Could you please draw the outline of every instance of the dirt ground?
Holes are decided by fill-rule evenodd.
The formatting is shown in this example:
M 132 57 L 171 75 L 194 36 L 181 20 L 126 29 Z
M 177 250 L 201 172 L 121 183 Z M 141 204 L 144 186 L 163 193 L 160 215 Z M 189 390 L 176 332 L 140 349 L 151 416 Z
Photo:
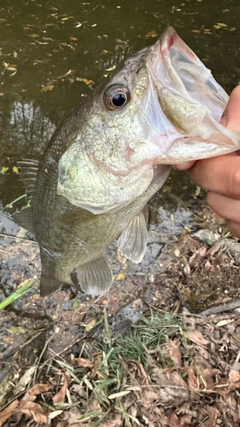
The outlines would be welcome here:
M 107 294 L 97 299 L 74 293 L 73 289 L 64 289 L 44 298 L 40 297 L 38 288 L 40 269 L 39 247 L 24 230 L 16 227 L 9 216 L 2 212 L 0 218 L 1 235 L 0 246 L 1 267 L 0 272 L 0 302 L 28 279 L 34 277 L 34 287 L 27 294 L 0 313 L 1 326 L 0 341 L 0 426 L 109 426 L 205 426 L 239 426 L 239 390 L 240 318 L 238 312 L 234 311 L 240 298 L 238 254 L 238 241 L 226 236 L 227 231 L 221 218 L 216 217 L 201 200 L 189 210 L 177 205 L 169 212 L 165 207 L 157 208 L 154 199 L 151 205 L 151 223 L 149 229 L 149 244 L 144 262 L 136 266 L 121 257 L 113 245 L 108 252 L 114 271 L 114 284 Z M 166 333 L 160 348 L 145 348 L 148 361 L 144 364 L 141 359 L 121 361 L 125 374 L 117 389 L 109 387 L 115 397 L 109 399 L 109 390 L 95 393 L 98 382 L 107 372 L 100 374 L 105 352 L 100 350 L 106 331 L 110 327 L 113 349 L 116 344 L 113 337 L 130 335 L 143 316 L 150 317 L 153 311 L 161 317 L 169 313 L 173 316 L 173 324 L 179 324 L 177 331 Z M 84 371 L 84 383 L 79 384 L 74 373 L 76 359 Z M 70 397 L 78 395 L 78 403 Z M 203 312 L 211 307 L 212 312 Z M 166 354 L 165 363 L 161 355 Z M 46 371 L 46 361 L 50 362 Z

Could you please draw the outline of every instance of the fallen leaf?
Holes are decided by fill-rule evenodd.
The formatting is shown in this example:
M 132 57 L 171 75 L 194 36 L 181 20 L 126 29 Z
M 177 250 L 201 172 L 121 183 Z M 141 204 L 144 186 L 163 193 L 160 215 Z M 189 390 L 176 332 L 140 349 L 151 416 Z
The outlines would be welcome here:
M 199 389 L 199 384 L 197 378 L 193 369 L 194 368 L 188 367 L 186 368 L 188 375 L 188 385 L 190 389 L 197 390 Z
M 89 85 L 94 84 L 94 81 L 90 79 L 83 78 L 77 77 L 76 79 L 77 81 L 81 81 L 85 83 L 85 84 L 89 86 Z
M 15 411 L 19 404 L 19 400 L 14 400 L 9 406 L 2 411 L 0 413 L 0 427 L 10 418 Z
M 130 391 L 120 391 L 122 392 L 115 393 L 108 396 L 109 399 L 113 399 L 124 396 L 130 393 Z
M 44 85 L 42 86 L 42 90 L 40 91 L 45 92 L 53 90 L 54 86 L 55 85 L 50 84 L 48 85 Z
M 38 395 L 46 392 L 53 388 L 52 387 L 50 384 L 36 384 L 28 390 L 24 396 L 22 400 L 25 401 L 34 401 Z
M 122 280 L 126 278 L 126 274 L 122 272 L 114 276 L 114 281 L 118 281 Z
M 17 384 L 16 384 L 14 392 L 16 395 L 20 393 L 25 390 L 27 386 L 30 382 L 33 375 L 37 368 L 33 366 L 26 370 L 26 371 L 21 378 Z
M 62 374 L 62 375 L 64 379 L 64 383 L 62 387 L 58 393 L 52 398 L 52 400 L 54 404 L 59 403 L 64 403 L 66 395 L 66 392 L 71 381 L 71 377 L 66 374 Z
M 93 368 L 89 377 L 90 378 L 94 378 L 96 375 L 99 368 L 102 363 L 103 358 L 102 353 L 98 353 L 94 355 L 93 362 Z
M 239 372 L 235 370 L 231 370 L 229 373 L 229 385 L 227 391 L 228 393 L 230 390 L 234 390 L 240 387 L 240 374 Z
M 175 413 L 174 413 L 170 415 L 169 420 L 169 427 L 191 427 L 192 425 L 192 416 L 190 415 L 185 415 L 179 418 Z
M 144 36 L 147 38 L 152 37 L 152 38 L 157 36 L 159 34 L 154 30 L 150 31 Z
M 104 70 L 107 71 L 110 72 L 108 71 L 113 71 L 116 67 L 116 65 L 114 65 L 110 67 Z
M 207 414 L 210 417 L 205 422 L 201 423 L 201 426 L 204 427 L 213 427 L 217 426 L 216 421 L 217 423 L 218 413 L 219 413 L 217 409 L 213 407 L 207 406 L 209 407 L 203 408 L 206 410 Z
M 185 331 L 185 336 L 191 341 L 197 344 L 202 345 L 206 345 L 210 342 L 208 340 L 204 338 L 201 332 L 196 330 L 189 330 Z
M 75 359 L 78 364 L 80 367 L 91 368 L 93 367 L 93 362 L 87 359 L 83 358 L 79 357 L 81 358 L 77 358 Z
M 225 27 L 227 27 L 227 24 L 220 22 L 219 22 L 215 25 L 217 25 L 224 28 Z
M 89 389 L 92 390 L 93 390 L 94 387 L 93 386 L 90 381 L 86 378 L 84 378 L 84 382 Z
M 170 339 L 168 339 L 168 343 L 167 348 L 169 356 L 174 363 L 175 366 L 180 367 L 182 366 L 182 358 L 181 353 L 179 348 L 180 344 L 180 342 L 179 340 L 175 341 Z
M 9 170 L 9 167 L 2 167 L 1 171 L 0 172 L 0 173 L 4 174 L 5 173 Z
M 85 332 L 89 332 L 96 324 L 96 322 L 97 324 L 96 319 L 91 320 L 88 324 L 87 324 L 85 328 Z
M 42 407 L 42 406 L 35 402 L 27 401 L 22 401 L 19 405 L 17 410 L 25 414 L 31 418 L 33 418 L 34 421 L 38 423 L 47 423 L 48 418 L 45 412 Z

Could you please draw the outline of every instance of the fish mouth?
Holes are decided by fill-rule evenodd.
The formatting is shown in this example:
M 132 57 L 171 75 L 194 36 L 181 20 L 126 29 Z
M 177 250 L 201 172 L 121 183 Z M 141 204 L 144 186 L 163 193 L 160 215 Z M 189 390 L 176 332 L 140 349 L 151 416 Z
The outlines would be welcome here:
M 226 92 L 215 80 L 210 71 L 178 35 L 174 28 L 168 27 L 150 50 L 147 66 L 149 74 L 157 93 L 159 104 L 165 117 L 163 135 L 175 134 L 170 142 L 166 141 L 165 147 L 160 156 L 155 158 L 156 163 L 176 164 L 191 160 L 196 160 L 220 155 L 232 152 L 239 148 L 239 135 L 219 123 L 229 98 Z M 158 142 L 161 143 L 162 134 Z

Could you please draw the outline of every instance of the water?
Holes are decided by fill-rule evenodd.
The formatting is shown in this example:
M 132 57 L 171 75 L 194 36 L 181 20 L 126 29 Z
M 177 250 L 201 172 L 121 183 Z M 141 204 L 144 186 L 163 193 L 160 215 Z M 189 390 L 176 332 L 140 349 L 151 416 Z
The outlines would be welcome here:
M 133 52 L 153 43 L 168 24 L 174 26 L 181 36 L 213 72 L 214 76 L 229 93 L 238 82 L 240 77 L 240 57 L 239 53 L 240 39 L 240 9 L 238 0 L 191 0 L 187 1 L 159 0 L 141 0 L 137 2 L 104 0 L 100 2 L 93 0 L 86 2 L 71 0 L 53 0 L 49 2 L 38 0 L 10 0 L 1 0 L 0 11 L 0 54 L 1 58 L 0 115 L 0 171 L 9 170 L 0 174 L 0 198 L 4 205 L 10 202 L 23 193 L 23 189 L 12 169 L 17 160 L 25 157 L 39 159 L 50 136 L 64 115 L 104 79 L 108 69 L 125 54 Z

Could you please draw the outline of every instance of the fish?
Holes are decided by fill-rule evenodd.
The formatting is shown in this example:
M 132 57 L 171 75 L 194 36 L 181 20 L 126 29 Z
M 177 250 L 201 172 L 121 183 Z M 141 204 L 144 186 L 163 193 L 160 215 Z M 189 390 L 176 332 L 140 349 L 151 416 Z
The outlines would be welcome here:
M 164 184 L 170 173 L 172 165 L 187 161 L 217 156 L 235 151 L 240 148 L 240 136 L 219 123 L 228 99 L 228 95 L 197 56 L 185 43 L 173 28 L 169 26 L 153 45 L 124 60 L 94 93 L 74 108 L 57 129 L 48 144 L 40 161 L 25 159 L 20 162 L 20 176 L 26 187 L 30 200 L 30 206 L 16 213 L 14 217 L 19 224 L 34 234 L 39 245 L 42 267 L 39 292 L 44 296 L 58 289 L 63 283 L 75 286 L 82 291 L 93 296 L 102 295 L 110 289 L 113 281 L 111 267 L 105 253 L 108 246 L 114 241 L 121 254 L 135 263 L 140 263 L 144 256 L 148 237 L 147 224 L 148 218 L 147 203 Z

